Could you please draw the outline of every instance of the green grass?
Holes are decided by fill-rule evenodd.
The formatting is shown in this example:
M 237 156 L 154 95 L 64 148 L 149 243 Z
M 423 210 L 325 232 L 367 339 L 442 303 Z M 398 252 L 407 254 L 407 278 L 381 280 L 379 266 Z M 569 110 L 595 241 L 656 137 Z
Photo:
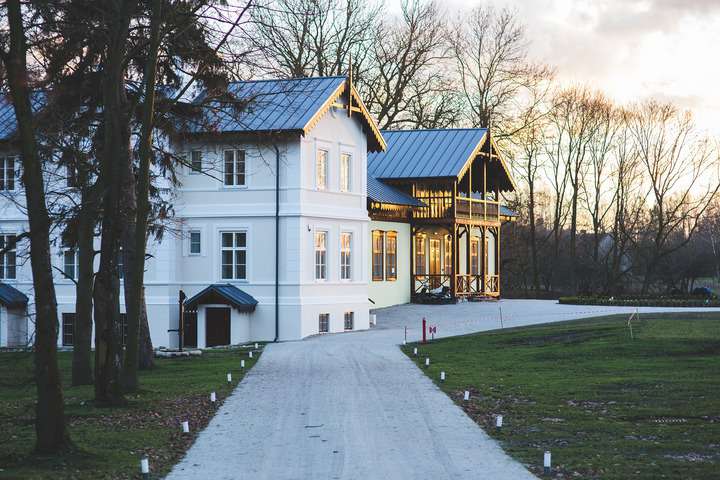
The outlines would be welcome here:
M 158 478 L 172 467 L 191 444 L 198 431 L 207 424 L 217 408 L 245 373 L 240 368 L 240 358 L 245 359 L 246 371 L 254 365 L 259 355 L 249 360 L 246 349 L 205 351 L 201 357 L 156 359 L 156 366 L 152 371 L 141 372 L 139 393 L 128 395 L 128 406 L 116 408 L 99 408 L 93 405 L 93 386 L 70 387 L 70 376 L 72 353 L 59 352 L 59 362 L 63 375 L 65 410 L 73 445 L 67 452 L 53 456 L 40 456 L 33 453 L 34 439 L 34 410 L 35 388 L 33 381 L 32 353 L 0 353 L 0 478 L 42 479 L 47 478 L 95 479 L 100 478 L 139 478 L 139 460 L 145 453 L 149 456 L 153 478 Z M 191 435 L 182 435 L 181 420 L 190 420 Z M 209 401 L 210 391 L 216 391 L 218 402 L 214 407 Z M 228 386 L 225 375 L 232 372 L 233 386 Z
M 644 314 L 641 321 L 633 323 L 634 340 L 630 336 L 625 315 L 496 331 L 440 340 L 428 345 L 419 345 L 419 357 L 412 357 L 413 344 L 403 350 L 453 399 L 511 454 L 539 475 L 542 471 L 542 452 L 549 449 L 553 454 L 553 478 L 614 479 L 650 479 L 667 478 L 700 479 L 720 478 L 720 313 Z M 504 415 L 504 428 L 499 432 L 494 429 L 497 414 Z M 471 402 L 462 402 L 464 390 L 471 390 Z M 440 371 L 446 371 L 447 382 L 439 383 Z M 431 357 L 431 366 L 425 370 L 424 357 Z

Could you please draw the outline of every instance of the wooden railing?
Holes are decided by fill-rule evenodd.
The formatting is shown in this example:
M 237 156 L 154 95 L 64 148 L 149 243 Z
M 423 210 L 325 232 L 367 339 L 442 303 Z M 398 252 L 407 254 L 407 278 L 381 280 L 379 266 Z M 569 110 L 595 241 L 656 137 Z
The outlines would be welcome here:
M 433 291 L 441 290 L 445 287 L 450 290 L 451 282 L 451 276 L 444 274 L 418 274 L 413 276 L 414 292 L 415 294 L 424 293 L 430 293 Z
M 499 295 L 500 289 L 500 284 L 499 275 L 486 275 L 485 290 L 485 294 L 490 295 Z
M 456 276 L 456 295 L 460 296 L 463 295 L 472 295 L 482 293 L 482 276 L 475 274 L 460 274 Z
M 456 197 L 456 218 L 473 219 L 495 221 L 499 221 L 499 202 L 490 200 L 473 199 L 465 197 Z
M 492 200 L 473 199 L 459 196 L 455 198 L 455 204 L 453 209 L 453 199 L 452 195 L 415 195 L 417 199 L 423 202 L 427 206 L 421 207 L 416 207 L 413 212 L 413 218 L 418 219 L 452 219 L 454 214 L 456 218 L 494 221 L 499 221 L 499 202 Z

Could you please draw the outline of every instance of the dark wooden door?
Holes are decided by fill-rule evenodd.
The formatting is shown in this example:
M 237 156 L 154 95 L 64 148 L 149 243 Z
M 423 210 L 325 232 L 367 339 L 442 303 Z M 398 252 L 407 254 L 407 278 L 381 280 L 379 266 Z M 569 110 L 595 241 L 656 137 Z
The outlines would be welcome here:
M 230 345 L 230 308 L 222 308 L 208 307 L 206 310 L 206 347 L 225 345 Z
M 183 339 L 184 347 L 197 347 L 197 310 L 186 310 L 184 314 L 184 318 L 183 322 L 184 326 L 183 331 Z

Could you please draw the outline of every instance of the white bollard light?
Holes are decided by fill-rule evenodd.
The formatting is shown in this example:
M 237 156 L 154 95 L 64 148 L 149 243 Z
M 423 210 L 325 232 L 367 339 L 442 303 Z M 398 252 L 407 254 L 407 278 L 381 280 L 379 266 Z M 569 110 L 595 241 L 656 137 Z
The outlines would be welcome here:
M 444 371 L 441 371 L 440 375 L 440 379 L 443 383 L 445 381 L 446 377 L 446 375 Z
M 149 479 L 149 461 L 148 457 L 145 456 L 141 458 L 140 465 L 141 469 L 141 473 L 144 479 Z
M 501 415 L 497 415 L 496 420 L 496 428 L 498 431 L 501 430 L 503 423 L 503 416 Z
M 257 342 L 254 344 L 254 348 L 257 350 L 259 348 L 259 344 Z
M 183 433 L 189 433 L 189 422 L 187 421 L 183 421 L 182 424 L 182 429 Z
M 544 472 L 545 476 L 550 474 L 551 466 L 551 453 L 550 451 L 546 451 L 545 450 L 543 460 Z
M 216 391 L 215 393 L 214 391 L 210 393 L 210 401 L 213 403 L 217 402 L 216 401 Z
M 243 370 L 245 367 L 245 360 L 243 360 L 245 359 L 241 360 L 241 364 L 240 365 Z
M 429 367 L 430 363 L 430 361 L 429 357 L 426 357 L 425 362 L 425 367 Z
M 253 352 L 251 351 L 249 351 L 249 358 L 253 358 Z
M 418 351 L 417 347 L 414 347 L 413 351 L 413 355 L 416 356 L 418 355 Z
M 466 390 L 465 392 L 464 390 L 464 401 L 469 401 L 470 397 L 470 392 Z
M 232 375 L 231 373 L 227 373 L 227 380 L 228 384 L 231 384 L 232 382 Z

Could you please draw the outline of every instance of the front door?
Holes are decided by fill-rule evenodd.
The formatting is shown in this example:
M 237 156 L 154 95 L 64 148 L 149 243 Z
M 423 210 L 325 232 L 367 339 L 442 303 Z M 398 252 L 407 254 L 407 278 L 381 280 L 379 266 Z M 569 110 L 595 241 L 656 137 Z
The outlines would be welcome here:
M 442 284 L 441 275 L 441 243 L 439 239 L 430 239 L 429 245 L 430 249 L 429 264 L 430 284 L 433 289 L 437 288 Z
M 207 307 L 206 310 L 206 347 L 225 345 L 230 345 L 230 308 Z

